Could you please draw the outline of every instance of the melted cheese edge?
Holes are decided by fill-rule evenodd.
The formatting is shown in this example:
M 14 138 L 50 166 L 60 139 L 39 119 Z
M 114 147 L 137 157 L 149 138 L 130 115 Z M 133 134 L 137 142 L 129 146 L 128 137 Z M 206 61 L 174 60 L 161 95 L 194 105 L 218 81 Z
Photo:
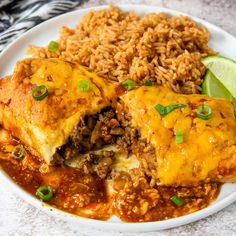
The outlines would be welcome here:
M 116 100 L 115 83 L 108 82 L 102 78 L 91 72 L 85 67 L 77 65 L 58 59 L 26 59 L 17 63 L 17 65 L 11 78 L 6 78 L 1 85 L 1 89 L 6 93 L 0 95 L 0 101 L 11 99 L 10 105 L 0 104 L 0 121 L 5 129 L 9 130 L 13 135 L 17 137 L 25 144 L 29 146 L 49 164 L 57 148 L 65 144 L 72 130 L 85 115 L 95 114 L 105 107 L 110 106 Z M 32 88 L 43 84 L 47 87 L 49 94 L 46 98 L 40 101 L 36 101 L 32 96 Z M 78 81 L 85 80 L 89 81 L 90 87 L 89 92 L 81 92 L 78 87 Z
M 236 153 L 235 145 L 236 143 L 236 125 L 233 105 L 230 102 L 223 99 L 213 99 L 206 96 L 198 95 L 183 95 L 177 94 L 164 87 L 150 87 L 144 86 L 127 93 L 121 97 L 125 104 L 125 109 L 132 117 L 131 123 L 133 127 L 139 128 L 141 133 L 141 137 L 145 139 L 155 147 L 158 165 L 156 175 L 160 184 L 170 185 L 177 184 L 189 184 L 194 182 L 198 182 L 207 178 L 211 172 L 217 168 L 221 160 L 228 158 Z M 158 103 L 164 106 L 180 103 L 187 104 L 186 108 L 177 109 L 163 117 L 156 111 L 155 107 Z M 212 118 L 209 120 L 204 120 L 197 118 L 195 114 L 197 108 L 191 108 L 195 105 L 196 107 L 203 103 L 212 108 Z M 182 144 L 177 144 L 175 140 L 175 132 L 181 129 L 184 133 L 184 140 Z M 235 149 L 229 149 L 233 144 Z

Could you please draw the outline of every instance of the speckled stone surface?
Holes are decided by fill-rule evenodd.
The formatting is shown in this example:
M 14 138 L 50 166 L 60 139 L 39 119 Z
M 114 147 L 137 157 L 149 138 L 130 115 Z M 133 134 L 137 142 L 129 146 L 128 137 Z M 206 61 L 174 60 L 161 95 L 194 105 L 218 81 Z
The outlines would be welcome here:
M 11 236 L 15 235 L 40 236 L 54 235 L 61 236 L 71 236 L 75 235 L 84 236 L 134 236 L 138 235 L 149 236 L 157 236 L 162 235 L 166 236 L 173 235 L 225 235 L 236 235 L 236 202 L 218 213 L 198 222 L 177 228 L 163 231 L 138 234 L 125 233 L 107 232 L 94 230 L 91 228 L 86 228 L 63 221 L 49 216 L 32 206 L 13 193 L 0 182 L 0 236 Z M 139 3 L 170 8 L 184 12 L 204 19 L 221 27 L 236 37 L 236 0 L 115 0 L 114 4 L 139 4 Z M 91 0 L 86 2 L 79 8 L 84 8 L 92 6 L 108 4 L 111 1 L 103 0 Z

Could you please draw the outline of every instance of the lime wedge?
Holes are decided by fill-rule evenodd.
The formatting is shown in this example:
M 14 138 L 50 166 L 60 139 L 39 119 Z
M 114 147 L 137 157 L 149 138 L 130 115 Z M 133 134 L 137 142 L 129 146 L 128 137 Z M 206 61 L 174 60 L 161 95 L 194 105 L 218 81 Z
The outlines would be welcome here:
M 202 85 L 202 93 L 205 94 L 206 94 L 211 97 L 218 98 L 224 98 L 233 101 L 233 97 L 231 94 L 217 78 L 212 74 L 210 70 L 207 70 L 206 74 L 204 78 L 204 81 Z
M 232 60 L 225 57 L 219 56 L 210 56 L 202 59 L 202 62 L 212 73 L 231 94 L 235 99 L 236 97 L 236 62 Z

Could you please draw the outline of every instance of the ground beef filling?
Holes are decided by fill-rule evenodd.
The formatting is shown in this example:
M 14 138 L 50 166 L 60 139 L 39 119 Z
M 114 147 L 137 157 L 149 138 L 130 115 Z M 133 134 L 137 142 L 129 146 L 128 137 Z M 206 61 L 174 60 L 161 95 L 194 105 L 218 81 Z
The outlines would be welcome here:
M 113 151 L 108 151 L 104 150 L 98 153 L 90 153 L 79 155 L 78 157 L 67 160 L 65 162 L 68 166 L 75 167 L 86 174 L 97 174 L 101 179 L 105 179 L 110 172 L 112 171 L 111 167 L 113 163 L 115 160 L 115 156 Z
M 154 148 L 144 140 L 141 139 L 139 129 L 132 127 L 130 123 L 131 117 L 126 114 L 118 114 L 111 108 L 107 108 L 95 115 L 86 116 L 73 130 L 70 135 L 67 143 L 59 149 L 57 153 L 58 158 L 62 163 L 66 160 L 76 159 L 76 165 L 75 167 L 87 174 L 92 174 L 96 173 L 102 179 L 106 178 L 111 171 L 111 167 L 115 160 L 115 155 L 114 151 L 103 151 L 98 153 L 93 151 L 102 149 L 106 145 L 114 144 L 118 146 L 119 151 L 129 156 L 129 154 L 134 153 L 138 158 L 140 162 L 140 167 L 147 176 L 151 177 L 151 186 L 155 183 L 154 178 L 157 169 L 156 156 Z
M 57 154 L 61 159 L 62 161 L 70 159 L 76 158 L 76 168 L 83 170 L 83 172 L 88 173 L 95 173 L 101 178 L 105 178 L 110 171 L 110 167 L 114 161 L 114 151 L 103 151 L 98 153 L 94 153 L 95 149 L 96 150 L 102 149 L 105 145 L 116 144 L 118 138 L 124 134 L 124 129 L 120 125 L 115 112 L 112 108 L 107 108 L 102 110 L 99 114 L 87 116 L 75 127 L 70 135 L 68 142 L 58 150 Z
M 138 159 L 140 164 L 140 168 L 144 174 L 145 173 L 150 179 L 150 185 L 152 188 L 155 184 L 157 180 L 157 165 L 158 167 L 155 149 L 153 146 L 144 139 L 141 138 L 140 130 L 131 126 L 131 118 L 128 114 L 123 114 L 122 117 L 117 117 L 122 121 L 122 125 L 124 130 L 124 134 L 121 136 L 117 138 L 117 144 L 120 151 L 127 154 L 128 157 L 130 153 L 131 153 L 135 154 Z

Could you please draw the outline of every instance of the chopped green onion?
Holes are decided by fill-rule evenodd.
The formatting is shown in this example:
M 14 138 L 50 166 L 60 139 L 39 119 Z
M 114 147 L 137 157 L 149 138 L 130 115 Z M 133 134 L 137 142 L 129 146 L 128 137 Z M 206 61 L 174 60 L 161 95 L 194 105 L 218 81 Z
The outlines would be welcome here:
M 25 149 L 24 149 L 23 145 L 18 145 L 15 147 L 14 148 L 11 153 L 11 154 L 14 158 L 15 159 L 19 160 L 23 158 L 25 153 Z
M 80 80 L 78 83 L 78 87 L 80 92 L 88 92 L 90 89 L 90 82 L 87 80 Z
M 145 81 L 144 84 L 146 86 L 152 86 L 153 84 L 153 82 L 151 81 Z
M 155 107 L 155 108 L 159 113 L 161 116 L 164 116 L 176 109 L 178 108 L 182 108 L 187 106 L 184 104 L 176 104 L 168 106 L 162 106 L 161 104 L 157 104 Z
M 58 50 L 59 46 L 59 44 L 55 41 L 50 41 L 49 46 L 48 44 L 48 49 L 49 51 L 54 53 Z
M 179 144 L 183 143 L 183 134 L 184 134 L 182 130 L 177 130 L 175 134 L 176 136 L 175 140 L 177 144 Z
M 203 104 L 201 105 L 197 108 L 197 117 L 201 119 L 206 120 L 210 119 L 212 116 L 212 112 L 211 107 L 210 107 L 206 105 Z
M 48 96 L 48 90 L 46 86 L 45 85 L 41 85 L 39 86 L 35 86 L 37 87 L 33 88 L 32 93 L 32 95 L 34 99 L 39 101 L 44 99 L 44 98 Z
M 183 199 L 176 195 L 173 195 L 170 199 L 174 204 L 178 206 L 182 206 L 184 203 Z
M 128 91 L 133 89 L 136 85 L 136 83 L 132 80 L 126 80 L 122 82 L 123 87 Z
M 37 196 L 43 201 L 48 201 L 52 199 L 53 195 L 53 191 L 51 187 L 49 186 L 43 186 L 39 187 L 36 191 L 36 196 Z

